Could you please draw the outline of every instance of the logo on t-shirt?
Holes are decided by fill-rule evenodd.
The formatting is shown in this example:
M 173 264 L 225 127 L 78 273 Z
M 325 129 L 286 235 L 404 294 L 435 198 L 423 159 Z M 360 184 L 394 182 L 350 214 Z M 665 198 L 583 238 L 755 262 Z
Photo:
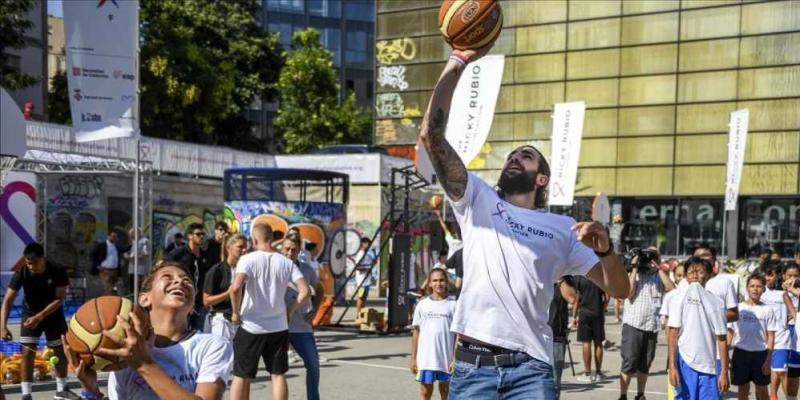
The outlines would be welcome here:
M 490 215 L 498 217 L 507 224 L 512 231 L 518 235 L 528 238 L 542 237 L 550 240 L 554 240 L 554 233 L 535 227 L 526 225 L 516 221 L 508 214 L 502 201 L 498 201 L 496 204 L 496 211 Z

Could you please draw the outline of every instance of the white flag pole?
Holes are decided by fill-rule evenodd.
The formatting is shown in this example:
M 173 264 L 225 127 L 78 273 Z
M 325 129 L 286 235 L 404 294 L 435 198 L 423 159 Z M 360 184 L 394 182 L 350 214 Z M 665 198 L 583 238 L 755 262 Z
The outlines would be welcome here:
M 140 77 L 139 17 L 140 11 L 140 3 L 137 2 L 135 18 L 135 27 L 134 32 L 136 44 L 136 49 L 134 69 L 136 97 L 134 105 L 135 109 L 133 117 L 133 124 L 135 135 L 135 146 L 136 156 L 135 160 L 134 182 L 133 186 L 134 190 L 133 224 L 134 228 L 133 241 L 134 256 L 133 297 L 134 304 L 138 304 L 139 281 L 139 253 L 140 249 L 139 242 L 139 209 L 140 203 L 139 194 L 140 190 L 139 186 L 140 174 L 141 150 L 140 146 L 141 142 L 140 119 L 140 93 L 139 89 Z

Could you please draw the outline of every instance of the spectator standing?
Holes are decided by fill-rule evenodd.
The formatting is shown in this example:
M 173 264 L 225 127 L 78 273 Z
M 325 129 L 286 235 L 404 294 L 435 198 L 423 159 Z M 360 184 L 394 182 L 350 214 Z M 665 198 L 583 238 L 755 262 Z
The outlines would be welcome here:
M 150 247 L 149 238 L 144 235 L 140 229 L 138 236 L 138 250 L 135 254 L 133 244 L 131 245 L 131 249 L 122 256 L 128 261 L 128 289 L 130 293 L 134 293 L 134 276 L 138 274 L 138 282 L 140 286 L 146 274 L 147 275 L 151 268 Z M 134 230 L 132 227 L 128 233 L 129 238 L 132 242 L 134 238 Z M 133 259 L 138 258 L 138 269 Z
M 120 258 L 121 251 L 118 246 L 118 235 L 113 229 L 109 229 L 106 240 L 96 244 L 91 254 L 92 264 L 92 274 L 98 273 L 104 289 L 103 295 L 112 295 L 116 293 L 115 285 L 119 274 Z
M 227 223 L 223 221 L 217 221 L 214 226 L 213 237 L 208 238 L 203 242 L 202 251 L 209 262 L 213 265 L 225 260 L 222 255 L 224 242 L 229 233 Z
M 630 292 L 624 302 L 623 324 L 621 344 L 621 353 L 622 359 L 620 379 L 620 400 L 626 400 L 631 378 L 635 374 L 637 378 L 637 393 L 635 400 L 643 400 L 650 367 L 655 356 L 659 326 L 659 313 L 665 293 L 674 289 L 674 285 L 667 272 L 659 267 L 660 260 L 658 256 L 642 266 L 637 256 L 632 261 L 632 269 L 629 274 Z M 657 253 L 657 249 L 651 247 L 648 251 Z
M 176 248 L 180 247 L 185 246 L 185 244 L 184 235 L 180 232 L 178 232 L 173 235 L 173 240 L 167 245 L 165 249 L 164 254 L 168 254 L 170 253 Z
M 603 344 L 606 338 L 605 333 L 605 319 L 604 312 L 608 299 L 606 294 L 596 285 L 584 277 L 577 275 L 574 279 L 576 289 L 578 294 L 576 307 L 573 308 L 573 325 L 577 325 L 577 340 L 583 344 L 583 358 L 585 369 L 584 375 L 577 378 L 579 382 L 593 382 L 605 380 L 602 374 Z M 592 342 L 594 346 L 595 373 L 592 375 Z
M 556 399 L 560 398 L 562 372 L 564 368 L 564 356 L 568 345 L 569 323 L 569 315 L 568 304 L 576 306 L 577 298 L 577 294 L 573 280 L 571 276 L 564 276 L 554 286 L 554 295 L 549 310 L 549 316 L 548 323 L 553 332 L 553 365 L 555 389 L 555 395 Z
M 354 262 L 357 263 L 356 267 L 355 281 L 356 287 L 360 287 L 357 292 L 356 307 L 356 315 L 359 319 L 362 310 L 366 303 L 371 284 L 371 270 L 374 263 L 374 259 L 370 249 L 370 239 L 366 237 L 362 237 L 360 241 L 360 248 L 354 257 Z M 412 279 L 408 287 L 416 286 Z M 414 265 L 412 260 L 412 268 Z
M 289 320 L 289 342 L 303 361 L 306 372 L 306 391 L 308 400 L 317 400 L 321 397 L 319 393 L 320 371 L 320 359 L 313 331 L 313 327 L 311 322 L 323 299 L 323 289 L 320 281 L 315 271 L 309 264 L 299 261 L 298 255 L 302 243 L 300 237 L 290 233 L 282 242 L 282 253 L 294 263 L 301 273 L 311 289 L 311 298 L 295 309 Z M 299 288 L 294 282 L 290 282 L 285 295 L 285 301 L 287 305 L 295 304 L 300 294 Z
M 272 229 L 267 225 L 261 224 L 253 227 L 251 231 L 254 251 L 241 257 L 238 263 L 231 290 L 232 313 L 231 322 L 240 325 L 233 339 L 234 348 L 233 379 L 230 395 L 230 400 L 248 400 L 250 393 L 250 381 L 255 378 L 260 359 L 264 360 L 267 373 L 271 375 L 272 387 L 272 398 L 276 400 L 288 400 L 288 389 L 285 374 L 288 370 L 288 359 L 289 329 L 287 315 L 291 317 L 296 309 L 302 306 L 309 296 L 309 288 L 307 282 L 300 271 L 291 260 L 276 252 L 272 246 Z M 287 306 L 284 299 L 290 281 L 297 285 L 299 294 L 296 301 Z
M 206 274 L 212 265 L 210 261 L 203 252 L 202 247 L 206 233 L 201 223 L 192 223 L 187 227 L 188 245 L 176 248 L 164 258 L 167 261 L 174 261 L 183 264 L 193 275 L 194 283 L 197 288 L 203 288 Z M 202 332 L 205 330 L 205 320 L 208 312 L 203 304 L 203 290 L 196 290 L 195 306 L 194 312 L 189 315 L 191 327 Z
M 769 391 L 770 397 L 777 399 L 777 392 L 781 386 L 788 397 L 787 372 L 792 346 L 791 330 L 788 324 L 791 301 L 790 295 L 780 285 L 779 280 L 782 274 L 782 263 L 778 261 L 767 261 L 761 268 L 766 280 L 766 288 L 761 297 L 761 302 L 772 310 L 776 318 L 778 329 L 774 335 L 774 349 L 771 356 L 771 371 Z
M 203 303 L 210 311 L 210 332 L 231 342 L 237 329 L 231 322 L 232 308 L 230 300 L 232 278 L 237 264 L 247 245 L 245 237 L 239 233 L 226 237 L 223 255 L 225 259 L 212 267 L 208 272 L 205 279 L 203 291 Z

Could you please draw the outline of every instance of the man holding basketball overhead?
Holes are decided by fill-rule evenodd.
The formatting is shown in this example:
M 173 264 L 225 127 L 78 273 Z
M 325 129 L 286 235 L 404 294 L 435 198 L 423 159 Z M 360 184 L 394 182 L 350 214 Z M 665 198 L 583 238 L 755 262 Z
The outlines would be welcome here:
M 625 297 L 629 291 L 629 283 L 621 261 L 613 253 L 606 230 L 597 222 L 576 222 L 569 217 L 546 212 L 549 166 L 540 151 L 528 144 L 514 149 L 508 157 L 495 190 L 475 175 L 468 173 L 458 154 L 445 139 L 445 128 L 454 90 L 461 74 L 467 65 L 487 53 L 492 42 L 482 48 L 453 51 L 436 85 L 422 124 L 420 136 L 462 230 L 464 275 L 461 293 L 452 324 L 452 330 L 459 335 L 456 351 L 456 361 L 450 386 L 451 399 L 504 398 L 555 399 L 552 364 L 553 334 L 547 320 L 549 306 L 554 293 L 554 284 L 565 275 L 584 275 L 612 297 Z

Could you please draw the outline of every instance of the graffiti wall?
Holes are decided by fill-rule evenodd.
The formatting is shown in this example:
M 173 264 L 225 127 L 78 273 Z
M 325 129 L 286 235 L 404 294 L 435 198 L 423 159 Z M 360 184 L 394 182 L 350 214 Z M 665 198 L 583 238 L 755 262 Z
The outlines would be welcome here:
M 47 248 L 48 257 L 61 264 L 77 270 L 87 271 L 90 267 L 90 254 L 95 242 L 105 240 L 108 228 L 108 206 L 105 192 L 107 183 L 105 177 L 97 175 L 79 175 L 46 175 L 46 195 L 45 204 L 48 221 L 46 227 Z

